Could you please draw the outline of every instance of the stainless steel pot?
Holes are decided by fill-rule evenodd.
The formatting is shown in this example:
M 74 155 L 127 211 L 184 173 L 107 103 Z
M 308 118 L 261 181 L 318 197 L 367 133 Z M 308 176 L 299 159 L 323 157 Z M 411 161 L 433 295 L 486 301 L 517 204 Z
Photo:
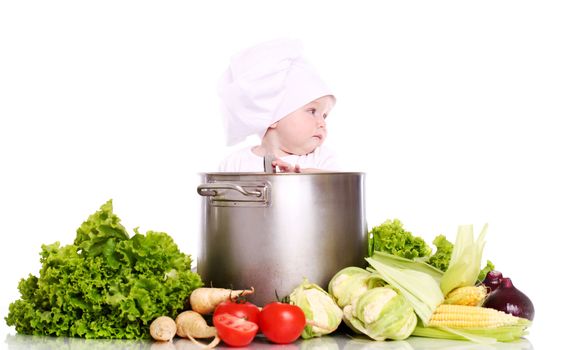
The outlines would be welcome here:
M 336 173 L 297 174 L 233 173 L 202 173 L 202 184 L 196 189 L 202 197 L 202 230 L 201 245 L 197 262 L 197 270 L 205 284 L 217 287 L 241 289 L 255 287 L 255 293 L 249 300 L 261 306 L 276 299 L 275 292 L 281 297 L 287 295 L 306 278 L 326 289 L 331 277 L 343 267 L 363 264 L 367 246 L 367 226 L 365 216 L 364 173 Z

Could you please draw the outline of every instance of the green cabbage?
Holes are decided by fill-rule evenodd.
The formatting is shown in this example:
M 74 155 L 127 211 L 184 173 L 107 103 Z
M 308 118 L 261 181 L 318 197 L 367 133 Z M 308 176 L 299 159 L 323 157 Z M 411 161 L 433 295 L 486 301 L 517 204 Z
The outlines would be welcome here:
M 300 307 L 304 312 L 307 320 L 314 323 L 306 326 L 301 334 L 302 338 L 307 339 L 320 336 L 331 333 L 336 330 L 341 322 L 343 314 L 340 308 L 329 294 L 320 287 L 313 283 L 309 283 L 307 279 L 304 279 L 303 283 L 292 291 L 289 297 L 291 303 Z
M 59 242 L 42 246 L 41 259 L 42 266 L 39 277 L 30 274 L 28 278 L 21 280 L 18 287 L 22 297 L 10 305 L 6 321 L 9 326 L 15 326 L 17 332 L 26 334 L 94 338 L 136 339 L 149 338 L 149 323 L 158 316 L 167 315 L 174 317 L 184 308 L 185 302 L 191 291 L 203 285 L 200 277 L 191 270 L 191 256 L 181 253 L 171 237 L 164 233 L 150 231 L 143 235 L 136 232 L 131 239 L 113 211 L 111 199 L 78 228 L 74 244 L 61 247 Z
M 410 336 L 417 324 L 417 317 L 414 311 L 404 297 L 391 288 L 387 287 L 376 287 L 365 292 L 351 305 L 344 307 L 344 318 L 353 329 L 370 337 L 376 340 L 383 340 L 387 339 L 400 340 L 406 339 Z
M 439 284 L 442 277 L 438 279 L 437 272 L 431 268 L 427 268 L 423 269 L 417 262 L 403 263 L 401 268 L 396 260 L 388 258 L 384 254 L 376 254 L 371 258 L 365 258 L 380 277 L 402 294 L 418 316 L 427 325 L 436 307 L 443 302 L 444 298 Z M 412 264 L 413 268 L 408 267 Z
M 330 280 L 328 288 L 329 293 L 337 302 L 338 306 L 342 308 L 350 304 L 361 295 L 368 290 L 375 287 L 384 285 L 384 282 L 373 274 L 366 270 L 358 267 L 346 267 L 335 274 L 331 280 Z

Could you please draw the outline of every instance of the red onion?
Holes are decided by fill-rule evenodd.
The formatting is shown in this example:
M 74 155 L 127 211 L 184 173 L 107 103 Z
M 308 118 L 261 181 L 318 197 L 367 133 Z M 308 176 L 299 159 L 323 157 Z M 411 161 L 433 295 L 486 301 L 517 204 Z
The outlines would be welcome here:
M 488 295 L 483 305 L 483 307 L 491 308 L 533 321 L 535 312 L 533 304 L 527 296 L 519 290 L 513 286 L 510 278 L 502 278 L 498 286 L 499 287 Z
M 500 283 L 500 281 L 503 277 L 502 273 L 498 271 L 493 270 L 488 272 L 482 284 L 488 287 L 489 292 L 492 292 L 497 289 Z

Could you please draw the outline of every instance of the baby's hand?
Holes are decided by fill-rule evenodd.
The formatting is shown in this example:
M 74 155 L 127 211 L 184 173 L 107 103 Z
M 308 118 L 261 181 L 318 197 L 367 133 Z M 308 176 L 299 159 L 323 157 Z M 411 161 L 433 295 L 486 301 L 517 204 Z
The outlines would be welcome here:
M 279 171 L 283 173 L 300 173 L 302 172 L 300 167 L 298 164 L 293 166 L 289 163 L 283 161 L 279 159 L 275 159 L 272 163 L 273 167 L 278 167 Z

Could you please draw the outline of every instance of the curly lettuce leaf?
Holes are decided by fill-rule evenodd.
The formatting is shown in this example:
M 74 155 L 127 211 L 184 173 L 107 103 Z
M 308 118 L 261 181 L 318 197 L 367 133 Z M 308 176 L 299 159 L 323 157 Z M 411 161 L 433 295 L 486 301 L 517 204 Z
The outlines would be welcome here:
M 78 229 L 74 244 L 61 247 L 59 242 L 42 246 L 40 261 L 42 265 L 39 277 L 31 275 L 26 279 L 21 280 L 18 287 L 22 297 L 10 305 L 6 321 L 9 326 L 15 326 L 17 332 L 25 334 L 93 338 L 138 339 L 149 337 L 149 323 L 157 317 L 166 314 L 174 317 L 183 310 L 186 299 L 192 290 L 202 286 L 201 278 L 191 271 L 192 257 L 181 252 L 170 236 L 164 233 L 150 231 L 143 235 L 136 231 L 131 239 L 117 216 L 113 213 L 112 202 L 108 201 Z
M 431 253 L 431 249 L 422 238 L 413 236 L 411 232 L 404 230 L 403 225 L 397 218 L 393 220 L 387 220 L 378 227 L 374 227 L 369 233 L 369 256 L 372 256 L 375 251 L 383 252 L 409 259 L 428 257 Z
M 477 283 L 479 283 L 483 282 L 489 272 L 495 270 L 495 265 L 489 260 L 487 260 L 486 264 L 481 270 L 477 278 Z
M 447 240 L 444 235 L 438 235 L 433 241 L 433 243 L 436 247 L 436 251 L 429 259 L 427 263 L 445 272 L 448 268 L 452 253 L 453 249 L 453 244 Z

